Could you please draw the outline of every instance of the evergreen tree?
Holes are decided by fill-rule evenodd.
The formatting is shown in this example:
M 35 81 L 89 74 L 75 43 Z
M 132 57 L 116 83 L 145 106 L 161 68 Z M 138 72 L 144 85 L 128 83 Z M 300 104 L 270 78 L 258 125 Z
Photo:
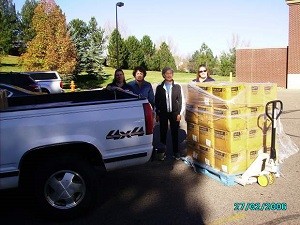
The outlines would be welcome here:
M 32 22 L 32 26 L 36 34 L 34 38 L 28 42 L 27 52 L 22 56 L 22 58 L 24 65 L 27 70 L 56 70 L 63 74 L 70 74 L 74 71 L 76 63 L 76 55 L 75 48 L 71 40 L 69 33 L 67 32 L 66 19 L 60 8 L 52 0 L 42 0 L 35 9 Z
M 14 54 L 14 55 L 18 54 L 19 41 L 20 31 L 20 22 L 16 13 L 15 6 L 12 2 L 12 0 L 0 0 L 0 54 Z
M 112 67 L 117 68 L 118 67 L 117 62 L 117 40 L 118 38 L 118 42 L 119 60 L 119 67 L 121 68 L 125 68 L 129 67 L 126 64 L 126 60 L 128 53 L 126 46 L 123 39 L 121 37 L 120 33 L 115 29 L 112 33 L 109 40 L 108 51 L 108 65 Z
M 152 41 L 150 37 L 148 35 L 144 35 L 141 41 L 141 48 L 144 56 L 144 60 L 143 65 L 147 70 L 149 70 L 153 69 L 153 65 L 155 50 L 155 46 Z
M 161 70 L 165 67 L 167 66 L 173 68 L 175 70 L 176 70 L 176 66 L 174 57 L 173 57 L 168 45 L 167 46 L 166 42 L 163 42 L 160 46 L 160 47 L 157 53 L 157 56 L 159 60 L 159 70 Z
M 26 43 L 30 41 L 34 38 L 35 34 L 35 32 L 32 26 L 32 19 L 34 14 L 34 10 L 38 4 L 39 3 L 35 0 L 26 0 L 21 10 L 20 17 L 21 15 L 21 23 L 22 31 L 21 44 L 22 42 L 21 50 L 20 50 L 22 53 L 25 52 L 26 47 Z
M 86 65 L 85 69 L 88 74 L 95 74 L 100 75 L 100 74 L 103 69 L 104 57 L 103 58 L 104 46 L 105 39 L 104 34 L 104 30 L 101 30 L 103 29 L 97 27 L 97 23 L 96 18 L 92 17 L 88 25 L 88 47 L 86 52 L 83 56 Z
M 127 64 L 129 69 L 133 69 L 138 66 L 140 66 L 143 64 L 144 58 L 140 43 L 138 39 L 134 36 L 129 36 L 125 42 L 127 50 L 128 50 Z
M 198 68 L 199 65 L 203 64 L 207 66 L 210 71 L 211 75 L 212 73 L 213 75 L 216 64 L 216 59 L 213 55 L 213 53 L 211 49 L 204 43 L 203 42 L 200 49 L 194 52 L 190 60 L 189 61 L 189 71 L 192 72 L 196 72 Z
M 76 66 L 74 71 L 74 75 L 77 75 L 85 70 L 86 62 L 87 61 L 85 61 L 87 57 L 85 57 L 86 53 L 88 50 L 89 45 L 88 36 L 88 28 L 87 24 L 83 21 L 79 19 L 73 19 L 68 25 L 68 30 L 70 33 L 71 38 L 76 48 L 77 60 Z
M 223 51 L 220 57 L 220 64 L 218 74 L 222 76 L 229 76 L 231 71 L 234 77 L 235 75 L 235 59 L 236 57 L 235 52 L 236 52 L 235 48 L 231 48 L 228 53 L 224 52 Z

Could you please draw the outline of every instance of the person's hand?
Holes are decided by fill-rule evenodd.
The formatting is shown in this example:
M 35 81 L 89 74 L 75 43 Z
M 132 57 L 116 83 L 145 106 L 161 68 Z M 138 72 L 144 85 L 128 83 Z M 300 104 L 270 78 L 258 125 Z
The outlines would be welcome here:
M 179 122 L 180 122 L 181 118 L 181 115 L 177 115 L 176 121 Z

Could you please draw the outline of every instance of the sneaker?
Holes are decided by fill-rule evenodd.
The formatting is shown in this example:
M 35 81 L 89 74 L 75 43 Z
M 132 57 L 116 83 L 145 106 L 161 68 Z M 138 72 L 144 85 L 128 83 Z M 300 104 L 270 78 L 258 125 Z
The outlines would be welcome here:
M 157 153 L 157 159 L 161 161 L 164 161 L 165 157 L 166 159 L 166 154 L 164 153 Z
M 181 156 L 180 158 L 180 153 L 176 153 L 172 156 L 177 160 L 180 160 Z

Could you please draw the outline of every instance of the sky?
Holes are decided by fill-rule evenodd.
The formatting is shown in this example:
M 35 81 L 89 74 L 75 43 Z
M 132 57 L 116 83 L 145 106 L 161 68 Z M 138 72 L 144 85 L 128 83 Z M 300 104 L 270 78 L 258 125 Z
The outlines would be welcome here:
M 124 7 L 117 7 L 118 23 L 119 30 L 123 38 L 133 35 L 140 40 L 145 35 L 149 35 L 154 44 L 159 45 L 162 41 L 166 41 L 174 54 L 184 57 L 189 56 L 201 47 L 203 42 L 212 50 L 214 55 L 218 56 L 223 52 L 228 52 L 229 48 L 233 47 L 234 39 L 238 41 L 237 48 L 261 48 L 284 47 L 288 46 L 288 22 L 289 10 L 288 6 L 284 0 L 171 0 L 120 0 L 124 3 Z M 74 19 L 80 19 L 87 22 L 93 17 L 95 17 L 100 27 L 108 31 L 108 32 L 116 28 L 116 3 L 119 1 L 105 0 L 55 0 L 56 4 L 60 7 L 65 14 L 68 22 Z M 13 0 L 16 6 L 16 10 L 20 12 L 25 0 Z

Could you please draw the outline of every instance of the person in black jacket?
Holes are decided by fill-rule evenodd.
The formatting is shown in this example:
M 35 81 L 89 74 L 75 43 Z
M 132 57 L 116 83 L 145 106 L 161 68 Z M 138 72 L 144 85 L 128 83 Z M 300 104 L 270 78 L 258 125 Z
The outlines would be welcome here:
M 160 142 L 164 145 L 166 145 L 167 134 L 168 126 L 168 122 L 170 122 L 170 125 L 172 140 L 174 159 L 179 160 L 180 156 L 178 144 L 178 138 L 179 124 L 181 119 L 181 115 L 183 111 L 182 103 L 183 99 L 182 90 L 180 85 L 174 83 L 173 77 L 174 73 L 173 69 L 169 67 L 165 67 L 162 71 L 162 75 L 164 79 L 162 83 L 157 86 L 155 96 L 156 119 L 160 124 Z

